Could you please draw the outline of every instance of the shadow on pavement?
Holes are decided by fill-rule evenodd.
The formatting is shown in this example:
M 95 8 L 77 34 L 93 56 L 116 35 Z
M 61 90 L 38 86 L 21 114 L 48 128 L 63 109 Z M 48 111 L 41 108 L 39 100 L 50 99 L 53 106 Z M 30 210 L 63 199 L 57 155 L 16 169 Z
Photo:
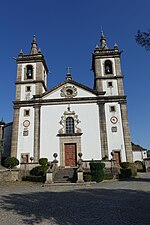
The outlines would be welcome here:
M 150 178 L 149 174 L 144 173 L 139 175 L 136 177 L 132 178 L 128 178 L 122 179 L 124 178 L 118 180 L 121 181 L 135 181 L 146 182 L 150 182 Z
M 149 211 L 150 207 L 150 192 L 137 191 L 120 189 L 115 190 L 97 189 L 78 189 L 69 191 L 61 192 L 50 191 L 50 189 L 44 188 L 40 192 L 36 192 L 21 194 L 11 194 L 2 196 L 0 201 L 1 205 L 1 209 L 9 214 L 11 211 L 16 217 L 20 215 L 21 216 L 22 224 L 28 224 L 32 225 L 39 224 L 43 224 L 43 221 L 47 221 L 45 225 L 49 224 L 68 225 L 102 225 L 100 224 L 107 225 L 148 225 L 150 217 Z

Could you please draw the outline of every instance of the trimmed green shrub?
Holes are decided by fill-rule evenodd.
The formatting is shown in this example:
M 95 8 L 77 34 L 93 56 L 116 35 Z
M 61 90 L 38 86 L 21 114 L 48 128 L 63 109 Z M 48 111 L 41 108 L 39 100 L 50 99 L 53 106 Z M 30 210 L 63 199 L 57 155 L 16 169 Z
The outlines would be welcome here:
M 89 166 L 90 164 L 90 168 L 91 172 L 93 171 L 97 171 L 101 170 L 105 167 L 105 163 L 99 162 L 90 162 Z
M 128 169 L 120 169 L 121 173 L 120 175 L 119 173 L 119 178 L 131 178 L 132 176 L 132 172 L 130 168 L 126 168 Z
M 92 180 L 92 174 L 90 172 L 86 172 L 83 174 L 83 178 L 85 182 L 91 182 Z
M 104 176 L 104 171 L 103 170 L 105 166 L 105 164 L 101 162 L 95 162 L 97 161 L 93 162 L 90 162 L 89 166 L 90 164 L 90 168 L 92 175 L 92 180 L 97 181 L 95 182 L 99 182 L 103 180 Z
M 136 169 L 137 167 L 137 172 L 146 172 L 146 168 L 142 161 L 135 161 Z
M 23 176 L 22 181 L 38 182 L 45 182 L 45 177 L 41 176 L 35 176 L 29 175 L 24 177 Z
M 39 160 L 39 164 L 43 166 L 47 166 L 48 160 L 47 158 L 40 158 Z
M 19 165 L 19 160 L 17 158 L 13 157 L 9 157 L 5 159 L 3 163 L 3 165 L 7 168 L 11 169 L 18 165 Z
M 113 179 L 113 174 L 111 173 L 104 173 L 104 180 L 109 180 Z
M 128 162 L 121 162 L 120 165 L 122 169 L 127 169 L 129 167 L 130 163 Z
M 30 172 L 30 175 L 35 176 L 44 176 L 46 173 L 48 169 L 48 166 L 36 166 L 38 167 L 34 167 Z
M 103 181 L 104 177 L 104 171 L 102 170 L 98 170 L 100 171 L 93 171 L 92 174 L 92 179 L 98 183 L 99 182 Z

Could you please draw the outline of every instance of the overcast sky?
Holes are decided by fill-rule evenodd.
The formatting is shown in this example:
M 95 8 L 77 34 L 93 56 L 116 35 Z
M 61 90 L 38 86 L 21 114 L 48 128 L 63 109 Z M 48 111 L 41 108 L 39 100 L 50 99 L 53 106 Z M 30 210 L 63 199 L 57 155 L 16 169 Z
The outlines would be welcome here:
M 96 46 L 99 42 L 101 34 L 101 26 L 107 40 L 107 44 L 111 49 L 116 42 L 120 50 L 123 50 L 121 61 L 122 67 L 122 72 L 124 76 L 124 82 L 125 94 L 127 95 L 129 123 L 130 125 L 131 139 L 134 143 L 139 144 L 146 148 L 150 149 L 150 52 L 146 52 L 143 48 L 137 45 L 135 41 L 135 35 L 138 29 L 147 30 L 150 26 L 150 15 L 149 11 L 150 7 L 150 0 L 143 1 L 139 0 L 134 1 L 128 0 L 124 1 L 116 0 L 109 0 L 105 1 L 101 0 L 28 0 L 24 1 L 16 0 L 6 0 L 0 2 L 0 26 L 1 30 L 0 39 L 0 55 L 1 69 L 0 73 L 1 79 L 0 88 L 1 86 L 0 105 L 0 118 L 3 118 L 7 122 L 13 121 L 13 106 L 12 102 L 15 98 L 16 61 L 12 57 L 17 57 L 21 48 L 25 54 L 29 53 L 34 33 L 37 38 L 38 45 L 45 56 L 49 70 L 48 89 L 65 80 L 66 71 L 66 67 L 71 66 L 73 79 L 92 88 L 93 86 L 93 74 L 91 70 L 91 54 Z

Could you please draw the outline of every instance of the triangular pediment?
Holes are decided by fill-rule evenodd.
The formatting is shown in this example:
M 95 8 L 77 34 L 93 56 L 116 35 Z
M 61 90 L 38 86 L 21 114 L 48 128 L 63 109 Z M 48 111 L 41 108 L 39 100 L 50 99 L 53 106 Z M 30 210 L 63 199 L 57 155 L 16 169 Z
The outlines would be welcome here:
M 43 94 L 42 97 L 43 100 L 46 99 L 70 98 L 74 98 L 91 97 L 96 97 L 96 92 L 92 89 L 86 86 L 72 80 L 67 80 L 59 84 Z

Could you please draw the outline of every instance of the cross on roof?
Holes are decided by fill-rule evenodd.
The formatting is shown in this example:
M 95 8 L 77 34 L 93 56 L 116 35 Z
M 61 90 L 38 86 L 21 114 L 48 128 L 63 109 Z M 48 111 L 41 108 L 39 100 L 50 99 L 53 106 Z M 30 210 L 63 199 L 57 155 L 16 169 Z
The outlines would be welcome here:
M 73 68 L 68 66 L 66 69 L 67 69 L 67 74 L 70 74 L 70 69 L 71 69 Z

